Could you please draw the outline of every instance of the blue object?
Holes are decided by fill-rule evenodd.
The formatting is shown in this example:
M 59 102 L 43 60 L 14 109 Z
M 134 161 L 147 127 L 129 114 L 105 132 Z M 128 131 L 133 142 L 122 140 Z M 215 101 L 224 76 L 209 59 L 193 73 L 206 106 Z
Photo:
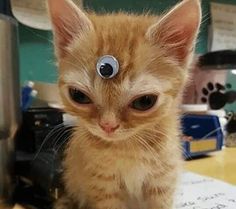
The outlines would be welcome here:
M 35 99 L 38 93 L 36 90 L 32 90 L 32 91 L 29 96 L 27 100 L 25 102 L 24 106 L 22 107 L 22 111 L 26 111 L 29 107 L 30 109 L 30 105 L 31 106 L 34 99 L 34 97 Z
M 29 102 L 31 95 L 31 94 L 33 90 L 34 83 L 30 81 L 26 84 L 26 85 L 22 87 L 21 98 L 21 106 L 22 110 L 25 110 L 27 105 Z
M 220 150 L 222 149 L 223 141 L 223 137 L 222 128 L 220 124 L 219 119 L 217 116 L 211 115 L 184 115 L 182 118 L 182 131 L 184 136 L 188 136 L 192 138 L 190 141 L 182 141 L 182 146 L 184 150 L 184 156 L 185 158 L 189 158 L 206 154 L 210 152 Z

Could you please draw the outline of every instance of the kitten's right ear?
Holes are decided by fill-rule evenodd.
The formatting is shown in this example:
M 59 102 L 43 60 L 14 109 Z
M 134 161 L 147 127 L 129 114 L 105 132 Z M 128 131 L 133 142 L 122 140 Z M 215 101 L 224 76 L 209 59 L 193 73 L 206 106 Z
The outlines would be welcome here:
M 67 49 L 70 43 L 77 37 L 85 33 L 93 28 L 93 26 L 91 22 L 85 14 L 70 0 L 48 0 L 48 7 L 53 29 L 55 44 L 56 54 L 58 58 L 61 58 L 65 56 L 67 52 Z
M 165 15 L 155 24 L 150 27 L 146 35 L 151 42 L 163 49 L 164 53 L 168 56 L 173 58 L 182 66 L 187 66 L 190 62 L 194 52 L 197 37 L 199 30 L 201 19 L 201 7 L 200 0 L 184 0 L 172 9 Z

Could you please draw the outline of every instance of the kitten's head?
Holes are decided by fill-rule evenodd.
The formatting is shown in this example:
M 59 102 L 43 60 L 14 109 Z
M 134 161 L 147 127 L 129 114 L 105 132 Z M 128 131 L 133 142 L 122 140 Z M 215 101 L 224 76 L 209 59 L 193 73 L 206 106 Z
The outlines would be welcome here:
M 119 13 L 115 14 L 99 15 L 92 14 L 86 15 L 69 0 L 48 0 L 50 13 L 53 25 L 55 46 L 59 69 L 59 85 L 66 110 L 76 116 L 80 117 L 80 123 L 93 134 L 108 141 L 126 139 L 149 127 L 153 124 L 161 124 L 161 119 L 169 115 L 171 111 L 176 109 L 178 99 L 187 76 L 187 71 L 193 54 L 201 17 L 200 4 L 198 0 L 185 0 L 160 18 L 146 15 L 138 16 Z M 119 62 L 119 71 L 113 78 L 107 79 L 102 78 L 96 70 L 99 59 L 105 55 L 113 56 Z M 116 69 L 115 59 L 102 60 L 109 66 L 111 71 Z

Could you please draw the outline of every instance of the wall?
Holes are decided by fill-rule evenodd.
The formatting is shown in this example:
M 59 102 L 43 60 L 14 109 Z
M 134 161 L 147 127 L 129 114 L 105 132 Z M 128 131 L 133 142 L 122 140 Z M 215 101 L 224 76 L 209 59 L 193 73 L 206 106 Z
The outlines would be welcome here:
M 19 28 L 20 44 L 20 59 L 21 81 L 23 82 L 27 80 L 33 80 L 49 82 L 56 82 L 57 72 L 53 64 L 54 60 L 53 51 L 53 47 L 51 41 L 52 39 L 51 32 L 42 31 L 33 29 L 22 25 L 21 24 Z

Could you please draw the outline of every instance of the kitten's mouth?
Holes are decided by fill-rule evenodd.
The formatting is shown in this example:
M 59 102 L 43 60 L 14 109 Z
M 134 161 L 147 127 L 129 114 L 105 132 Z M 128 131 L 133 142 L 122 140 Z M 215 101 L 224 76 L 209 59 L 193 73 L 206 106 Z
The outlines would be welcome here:
M 121 131 L 117 130 L 113 132 L 107 132 L 99 128 L 93 129 L 95 128 L 90 128 L 88 129 L 91 134 L 95 136 L 100 138 L 102 140 L 110 142 L 113 141 L 120 141 L 125 140 L 127 139 L 129 134 L 123 134 L 119 132 Z
M 121 135 L 115 132 L 109 133 L 102 131 L 101 130 L 101 134 L 98 135 L 100 138 L 106 141 L 118 141 L 122 140 L 122 139 Z

